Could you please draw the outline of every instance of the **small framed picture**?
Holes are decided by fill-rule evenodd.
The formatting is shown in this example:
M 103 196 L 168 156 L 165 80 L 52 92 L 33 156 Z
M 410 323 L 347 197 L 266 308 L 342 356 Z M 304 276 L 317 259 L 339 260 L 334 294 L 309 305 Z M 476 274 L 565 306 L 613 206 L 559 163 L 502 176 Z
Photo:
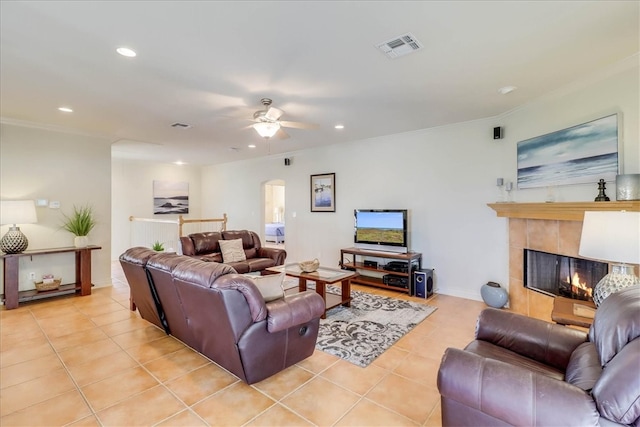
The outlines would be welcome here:
M 324 174 L 311 175 L 310 189 L 311 197 L 311 212 L 335 212 L 335 173 L 330 173 Z

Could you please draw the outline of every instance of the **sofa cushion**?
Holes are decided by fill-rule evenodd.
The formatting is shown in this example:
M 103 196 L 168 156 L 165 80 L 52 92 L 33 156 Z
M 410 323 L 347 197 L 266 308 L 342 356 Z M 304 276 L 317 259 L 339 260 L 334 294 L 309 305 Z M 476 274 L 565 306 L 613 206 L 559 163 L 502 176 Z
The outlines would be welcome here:
M 251 275 L 245 275 L 253 281 L 266 302 L 273 301 L 284 297 L 283 283 L 285 275 L 284 272 L 279 274 L 272 274 L 263 276 Z
M 595 318 L 590 330 L 590 341 L 595 343 L 599 356 L 602 368 L 628 343 L 640 336 L 640 300 L 640 284 L 626 288 L 610 295 L 601 303 L 597 310 Z
M 228 263 L 244 261 L 246 260 L 245 252 L 244 252 L 242 244 L 242 239 L 234 239 L 232 240 L 221 240 L 217 243 L 219 243 L 224 263 Z
M 585 342 L 579 346 L 572 354 L 565 374 L 565 381 L 586 391 L 590 391 L 602 373 L 602 369 L 600 365 L 598 356 L 595 345 L 591 342 Z
M 222 238 L 221 232 L 205 232 L 203 233 L 194 233 L 189 236 L 192 240 L 194 244 L 195 253 L 196 255 L 203 254 L 207 254 L 215 252 L 220 252 L 220 248 L 218 243 Z
M 249 272 L 256 272 L 261 271 L 267 268 L 275 266 L 276 264 L 274 260 L 270 258 L 247 258 L 246 262 L 249 266 Z

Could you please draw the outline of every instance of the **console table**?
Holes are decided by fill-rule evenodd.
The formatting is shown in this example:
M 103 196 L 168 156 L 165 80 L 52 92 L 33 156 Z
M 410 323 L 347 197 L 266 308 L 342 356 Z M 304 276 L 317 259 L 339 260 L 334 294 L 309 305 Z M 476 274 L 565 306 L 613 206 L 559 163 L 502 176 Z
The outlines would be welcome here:
M 6 309 L 14 309 L 18 307 L 19 302 L 22 302 L 67 294 L 76 293 L 82 296 L 91 295 L 91 251 L 101 249 L 100 246 L 91 245 L 83 248 L 69 247 L 34 250 L 28 250 L 21 253 L 13 254 L 2 254 L 4 274 L 4 301 Z M 55 290 L 39 292 L 36 290 L 19 291 L 19 258 L 26 256 L 30 257 L 54 254 L 59 253 L 75 253 L 75 283 L 64 284 Z

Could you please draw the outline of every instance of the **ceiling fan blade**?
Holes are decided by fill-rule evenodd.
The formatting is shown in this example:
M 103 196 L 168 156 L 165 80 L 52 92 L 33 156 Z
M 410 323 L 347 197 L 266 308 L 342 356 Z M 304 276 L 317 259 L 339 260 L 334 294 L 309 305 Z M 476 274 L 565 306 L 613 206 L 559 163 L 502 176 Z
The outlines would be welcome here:
M 320 128 L 318 124 L 310 123 L 306 123 L 287 121 L 279 121 L 280 125 L 284 127 L 300 129 L 316 129 Z
M 284 113 L 284 111 L 274 107 L 269 107 L 264 117 L 269 121 L 277 121 Z
M 281 127 L 276 133 L 275 136 L 279 139 L 287 139 L 290 137 L 288 133 Z

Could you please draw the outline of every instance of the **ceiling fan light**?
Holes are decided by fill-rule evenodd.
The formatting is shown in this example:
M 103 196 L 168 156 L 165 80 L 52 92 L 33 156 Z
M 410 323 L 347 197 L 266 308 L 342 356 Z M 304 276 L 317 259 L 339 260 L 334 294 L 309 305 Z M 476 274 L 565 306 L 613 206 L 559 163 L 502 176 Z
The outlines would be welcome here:
M 266 138 L 270 138 L 274 136 L 276 132 L 280 129 L 280 124 L 278 123 L 265 122 L 261 122 L 253 125 L 254 128 L 261 137 Z

